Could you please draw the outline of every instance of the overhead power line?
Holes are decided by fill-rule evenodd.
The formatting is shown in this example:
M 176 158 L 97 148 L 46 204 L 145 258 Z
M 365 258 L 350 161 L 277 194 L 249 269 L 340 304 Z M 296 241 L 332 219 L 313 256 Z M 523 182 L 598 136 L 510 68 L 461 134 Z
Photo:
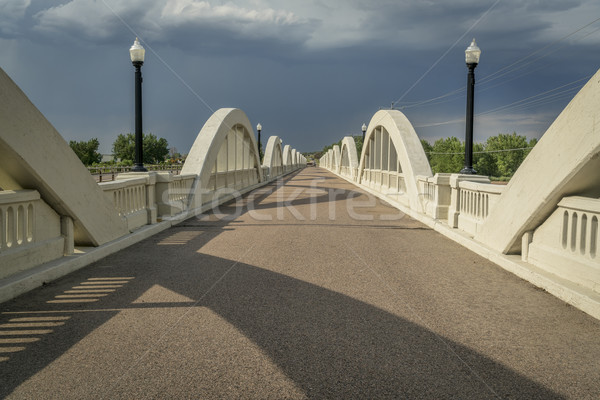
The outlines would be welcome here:
M 504 152 L 515 151 L 530 150 L 534 148 L 532 147 L 527 147 L 523 148 L 503 149 L 499 150 L 479 151 L 474 151 L 473 154 L 494 153 Z M 462 152 L 425 152 L 425 154 L 436 155 L 464 155 L 464 151 Z
M 500 0 L 496 0 L 480 17 L 472 24 L 470 28 L 465 31 L 433 64 L 425 72 L 421 77 L 417 79 L 413 85 L 409 87 L 399 99 L 392 103 L 392 108 L 399 102 L 416 86 L 422 81 L 425 77 L 456 45 L 473 29 L 478 25 L 481 20 L 485 18 L 490 11 L 500 2 Z
M 478 89 L 481 91 L 488 90 L 514 80 L 548 67 L 548 63 L 533 69 L 529 69 L 522 71 L 525 67 L 530 65 L 545 58 L 566 46 L 566 43 L 556 47 L 558 45 L 590 26 L 600 21 L 600 17 L 580 27 L 549 44 L 535 51 L 529 55 L 502 68 L 478 80 Z M 401 109 L 405 109 L 427 105 L 441 104 L 445 102 L 455 100 L 450 97 L 460 95 L 465 91 L 465 87 L 461 87 L 444 94 L 425 100 L 409 102 L 399 107 Z M 599 31 L 600 27 L 576 39 L 581 40 Z M 490 87 L 489 84 L 510 74 L 509 78 L 496 83 Z M 550 51 L 543 53 L 546 49 L 552 49 Z M 514 73 L 519 71 L 521 72 L 515 75 Z M 398 100 L 395 104 L 401 100 Z
M 474 116 L 478 117 L 488 115 L 502 111 L 510 110 L 515 111 L 550 103 L 570 97 L 578 91 L 580 90 L 583 85 L 582 81 L 587 81 L 592 75 L 587 76 L 538 94 L 533 96 L 510 103 L 493 109 L 478 113 Z M 440 122 L 422 124 L 414 126 L 415 128 L 432 127 L 464 122 L 465 118 L 461 116 L 461 118 Z M 579 84 L 576 86 L 572 85 Z

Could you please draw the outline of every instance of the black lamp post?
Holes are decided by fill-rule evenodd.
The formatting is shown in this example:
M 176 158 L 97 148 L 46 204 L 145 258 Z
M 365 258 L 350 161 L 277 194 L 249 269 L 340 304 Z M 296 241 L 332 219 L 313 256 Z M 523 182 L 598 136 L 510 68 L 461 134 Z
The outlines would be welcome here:
M 476 174 L 476 172 L 473 168 L 473 123 L 474 98 L 474 89 L 475 83 L 474 70 L 478 64 L 481 52 L 474 39 L 473 40 L 465 52 L 466 64 L 468 68 L 467 91 L 466 125 L 465 152 L 465 159 L 464 168 L 459 172 L 462 174 Z
M 363 146 L 364 144 L 365 135 L 367 128 L 366 124 L 364 124 L 363 122 L 362 129 L 361 127 L 363 136 L 362 135 L 363 142 Z
M 262 126 L 259 122 L 256 127 L 257 128 L 258 136 L 258 143 L 259 159 L 262 164 L 262 159 L 261 140 L 261 134 Z
M 132 63 L 135 68 L 135 158 L 134 165 L 132 169 L 133 172 L 146 172 L 147 170 L 143 164 L 143 144 L 142 121 L 142 83 L 141 66 L 143 65 L 145 53 L 145 49 L 140 45 L 138 38 L 136 38 L 134 43 L 130 49 L 130 55 Z

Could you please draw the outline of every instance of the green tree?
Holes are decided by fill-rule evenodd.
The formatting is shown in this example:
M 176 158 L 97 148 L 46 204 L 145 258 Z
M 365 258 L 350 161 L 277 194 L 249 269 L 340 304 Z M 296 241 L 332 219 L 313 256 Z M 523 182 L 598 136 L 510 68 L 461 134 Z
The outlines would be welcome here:
M 153 164 L 160 163 L 165 161 L 169 153 L 168 143 L 166 139 L 162 138 L 158 138 L 154 135 L 150 133 L 151 134 L 144 135 L 143 143 L 144 153 L 144 159 L 146 163 Z
M 488 138 L 484 146 L 484 152 L 479 158 L 476 169 L 479 173 L 496 177 L 512 177 L 531 149 L 538 142 L 535 138 L 528 142 L 526 137 L 513 132 L 512 134 L 501 134 Z
M 433 150 L 433 146 L 425 139 L 420 139 L 423 149 L 430 164 L 431 162 L 431 154 L 430 154 Z
M 119 134 L 113 145 L 112 149 L 114 157 L 122 161 L 134 161 L 135 145 L 135 138 L 133 133 L 129 133 L 127 134 Z
M 93 138 L 88 141 L 70 141 L 69 144 L 71 148 L 80 159 L 84 165 L 88 166 L 97 163 L 101 162 L 103 156 L 98 152 L 99 142 L 97 138 Z
M 457 173 L 464 167 L 464 145 L 457 137 L 449 137 L 451 138 L 440 139 L 436 140 L 432 146 L 430 162 L 431 168 L 433 173 Z
M 357 156 L 360 163 L 360 158 L 362 154 L 363 142 L 363 137 L 361 136 L 353 136 L 355 143 L 357 152 Z
M 157 138 L 154 134 L 143 134 L 143 163 L 153 164 L 163 162 L 169 153 L 168 143 L 166 139 L 162 138 Z M 135 155 L 135 135 L 131 133 L 126 134 L 119 134 L 113 145 L 113 155 L 121 160 L 134 161 Z

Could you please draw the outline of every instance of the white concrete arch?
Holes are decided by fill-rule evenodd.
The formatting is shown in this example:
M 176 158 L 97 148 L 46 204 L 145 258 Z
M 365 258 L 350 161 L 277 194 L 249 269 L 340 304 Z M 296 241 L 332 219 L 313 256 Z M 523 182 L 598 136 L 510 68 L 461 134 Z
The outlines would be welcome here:
M 292 149 L 291 152 L 291 156 L 292 164 L 294 168 L 295 169 L 298 165 L 298 160 L 297 153 L 296 149 Z
M 350 136 L 345 136 L 342 141 L 342 145 L 340 151 L 340 164 L 337 173 L 344 176 L 352 179 L 356 179 L 358 164 L 358 156 L 355 142 L 354 138 Z
M 337 173 L 338 169 L 339 170 L 341 154 L 340 153 L 340 146 L 338 145 L 334 145 L 332 149 L 333 155 L 332 166 L 332 170 Z
M 273 179 L 284 174 L 283 154 L 282 149 L 282 143 L 281 139 L 277 136 L 271 136 L 268 140 L 265 150 L 263 162 L 263 166 L 268 168 L 269 179 Z
M 416 211 L 422 211 L 416 175 L 431 176 L 432 172 L 428 161 L 420 141 L 410 122 L 403 113 L 397 110 L 380 110 L 372 117 L 367 130 L 359 165 L 358 182 L 375 188 L 390 195 L 397 193 L 396 198 Z
M 282 152 L 283 162 L 284 168 L 286 172 L 290 172 L 293 168 L 292 161 L 292 155 L 291 150 L 292 150 L 290 145 L 285 145 L 283 148 L 283 154 Z
M 327 168 L 331 170 L 333 166 L 333 158 L 334 158 L 333 154 L 333 150 L 331 149 L 329 149 L 327 153 Z
M 215 112 L 205 124 L 195 140 L 180 174 L 193 174 L 198 175 L 194 184 L 191 201 L 197 206 L 224 196 L 233 190 L 238 191 L 256 184 L 262 181 L 257 145 L 251 125 L 245 113 L 241 110 L 233 108 L 223 108 Z

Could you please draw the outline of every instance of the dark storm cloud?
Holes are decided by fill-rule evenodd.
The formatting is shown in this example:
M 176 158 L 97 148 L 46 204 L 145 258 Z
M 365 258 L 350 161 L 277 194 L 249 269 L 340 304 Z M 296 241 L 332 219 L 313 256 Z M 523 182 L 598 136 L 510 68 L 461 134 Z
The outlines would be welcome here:
M 600 3 L 569 0 L 502 0 L 482 19 L 496 0 L 429 1 L 425 0 L 204 0 L 0 0 L 0 65 L 31 95 L 33 100 L 67 139 L 80 140 L 99 137 L 103 151 L 108 151 L 117 134 L 131 130 L 131 89 L 132 69 L 127 52 L 137 33 L 148 50 L 144 67 L 145 127 L 185 153 L 214 108 L 241 107 L 253 123 L 261 122 L 266 135 L 277 134 L 298 150 L 316 150 L 360 129 L 373 113 L 408 93 L 399 106 L 442 95 L 465 85 L 464 50 L 474 36 L 482 49 L 482 60 L 476 71 L 478 79 L 476 113 L 524 99 L 595 72 L 600 62 L 596 49 L 600 43 L 600 34 L 593 31 L 600 22 L 561 42 L 553 43 L 600 16 Z M 508 130 L 539 136 L 569 99 L 537 109 L 516 109 L 476 119 L 476 140 Z M 464 100 L 459 94 L 442 103 L 403 109 L 414 125 L 427 126 L 464 117 Z M 445 124 L 416 130 L 418 134 L 431 138 L 465 134 L 462 124 Z M 484 78 L 512 64 L 525 66 L 487 84 Z
M 228 48 L 232 43 L 239 43 L 243 46 L 261 43 L 290 46 L 300 45 L 308 39 L 317 23 L 313 20 L 300 18 L 289 12 L 270 8 L 255 10 L 231 4 L 213 6 L 209 3 L 190 0 L 150 1 L 131 0 L 127 2 L 79 0 L 74 1 L 40 11 L 33 16 L 37 21 L 33 31 L 58 40 L 69 38 L 94 43 L 119 43 L 124 31 L 130 29 L 147 43 L 163 44 L 187 50 Z

